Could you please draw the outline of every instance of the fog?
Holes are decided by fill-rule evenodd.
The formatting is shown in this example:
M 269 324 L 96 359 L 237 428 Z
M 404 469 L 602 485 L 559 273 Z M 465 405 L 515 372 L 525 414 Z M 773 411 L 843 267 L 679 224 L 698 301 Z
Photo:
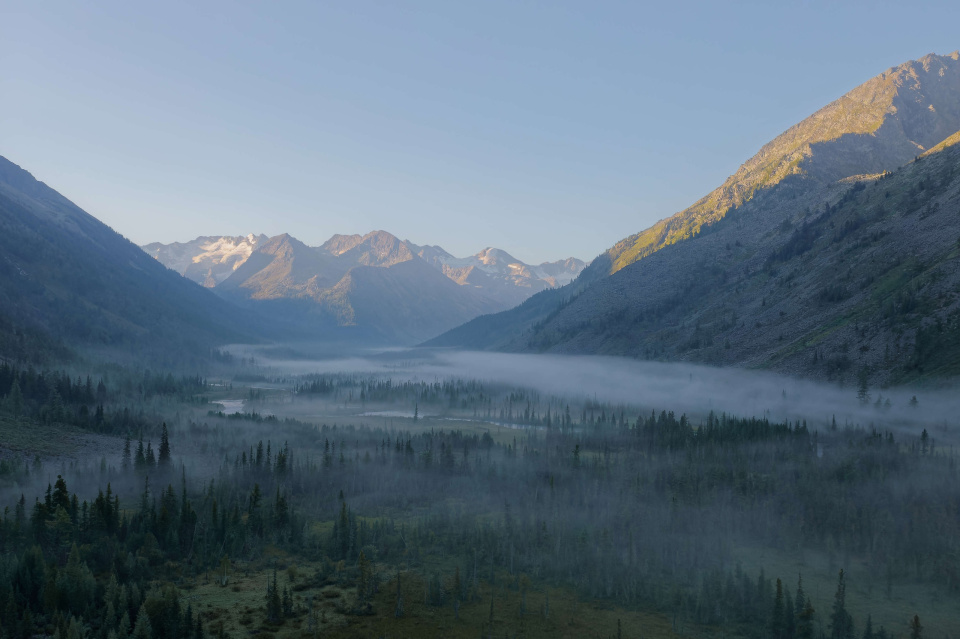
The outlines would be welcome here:
M 820 428 L 833 422 L 917 433 L 917 429 L 929 428 L 943 445 L 956 443 L 960 396 L 954 388 L 869 388 L 869 401 L 862 403 L 855 387 L 799 379 L 767 371 L 712 367 L 692 364 L 643 361 L 612 357 L 512 354 L 424 349 L 371 352 L 362 356 L 328 359 L 280 359 L 247 348 L 236 350 L 279 375 L 348 373 L 430 381 L 453 378 L 472 379 L 523 387 L 559 397 L 594 400 L 638 408 L 682 412 L 696 419 L 712 411 L 744 417 L 767 417 L 774 420 L 806 420 L 812 428 Z M 919 405 L 910 405 L 915 395 Z
M 958 553 L 956 426 L 960 397 L 949 388 L 868 389 L 869 401 L 859 399 L 858 390 L 760 371 L 612 358 L 402 349 L 340 357 L 303 347 L 232 348 L 235 360 L 210 378 L 113 372 L 102 389 L 62 376 L 25 372 L 0 405 L 0 423 L 16 426 L 6 467 L 0 459 L 0 497 L 10 509 L 0 521 L 0 542 L 15 551 L 0 557 L 0 575 L 16 573 L 39 544 L 46 561 L 64 563 L 74 542 L 95 576 L 117 574 L 129 592 L 126 623 L 116 606 L 101 627 L 128 633 L 145 599 L 160 607 L 149 584 L 165 579 L 233 606 L 223 585 L 209 582 L 211 571 L 224 571 L 224 557 L 259 590 L 269 579 L 278 550 L 309 569 L 297 584 L 298 604 L 313 617 L 287 612 L 289 628 L 322 627 L 323 614 L 373 619 L 395 635 L 397 601 L 406 600 L 405 615 L 444 615 L 474 632 L 495 618 L 499 629 L 516 636 L 516 624 L 535 624 L 551 637 L 569 622 L 546 615 L 547 588 L 560 588 L 584 601 L 603 600 L 619 614 L 638 609 L 669 613 L 673 623 L 754 629 L 743 637 L 762 639 L 773 620 L 776 579 L 790 589 L 800 571 L 818 616 L 794 615 L 796 624 L 830 624 L 831 597 L 840 568 L 845 569 L 858 624 L 868 618 L 894 629 L 919 612 L 931 636 L 956 636 Z M 208 636 L 245 636 L 270 613 L 262 605 L 237 618 L 211 619 Z M 23 452 L 34 440 L 32 429 L 50 438 L 82 437 L 38 450 L 38 461 Z M 507 604 L 523 606 L 528 594 L 544 604 L 541 616 L 507 611 Z M 47 602 L 36 588 L 24 605 L 47 616 Z M 75 603 L 74 615 L 101 615 L 85 598 Z M 58 474 L 75 495 L 57 497 Z M 39 382 L 60 379 L 56 394 Z M 333 588 L 340 593 L 335 602 L 320 593 Z M 91 576 L 84 593 L 100 587 Z M 168 433 L 167 456 L 159 454 Z

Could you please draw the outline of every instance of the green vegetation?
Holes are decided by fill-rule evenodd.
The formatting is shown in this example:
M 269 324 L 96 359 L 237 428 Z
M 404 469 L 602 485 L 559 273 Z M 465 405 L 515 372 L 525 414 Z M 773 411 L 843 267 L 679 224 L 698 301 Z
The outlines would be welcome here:
M 8 506 L 0 520 L 0 634 L 4 639 L 44 633 L 92 639 L 238 637 L 253 633 L 276 637 L 431 636 L 771 637 L 838 636 L 862 636 L 867 623 L 893 637 L 905 636 L 915 614 L 929 636 L 960 631 L 960 618 L 951 613 L 960 601 L 960 529 L 948 505 L 958 500 L 956 455 L 929 436 L 896 437 L 890 432 L 853 427 L 814 429 L 804 423 L 709 414 L 700 419 L 626 405 L 544 395 L 528 389 L 468 379 L 418 380 L 409 376 L 313 375 L 267 380 L 273 391 L 237 388 L 233 396 L 247 396 L 243 413 L 212 411 L 204 400 L 230 386 L 196 377 L 142 376 L 101 384 L 56 373 L 26 372 L 0 368 L 9 385 L 2 402 L 3 424 L 125 434 L 124 453 L 52 472 L 44 459 L 8 462 L 0 468 Z M 148 429 L 119 405 L 163 396 L 166 408 Z M 60 425 L 55 416 L 78 415 L 75 426 Z M 113 407 L 97 417 L 100 397 Z M 141 427 L 156 439 L 141 440 Z

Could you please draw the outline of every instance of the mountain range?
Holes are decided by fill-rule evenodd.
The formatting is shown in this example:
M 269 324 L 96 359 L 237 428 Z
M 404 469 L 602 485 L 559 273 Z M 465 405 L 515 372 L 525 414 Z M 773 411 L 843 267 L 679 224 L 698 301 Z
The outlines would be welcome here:
M 527 352 L 600 354 L 766 368 L 809 377 L 893 383 L 960 373 L 960 53 L 926 56 L 885 71 L 776 137 L 715 190 L 686 209 L 616 244 L 587 265 L 575 259 L 530 266 L 495 248 L 458 259 L 437 246 L 417 245 L 384 232 L 336 236 L 314 248 L 289 236 L 204 237 L 184 244 L 136 246 L 16 165 L 0 157 L 0 359 L 61 358 L 79 350 L 176 366 L 222 343 L 293 338 L 361 344 L 400 344 L 426 340 L 432 346 Z
M 301 323 L 318 329 L 314 337 L 388 343 L 416 343 L 480 315 L 513 307 L 534 293 L 571 282 L 584 269 L 585 263 L 575 258 L 535 265 L 526 264 L 502 250 L 491 247 L 467 258 L 457 258 L 438 246 L 416 245 L 381 230 L 362 235 L 335 235 L 318 247 L 310 247 L 290 235 L 204 236 L 189 242 L 168 244 L 154 243 L 141 248 L 166 266 L 236 304 L 299 319 Z
M 931 55 L 889 69 L 811 115 L 770 142 L 719 187 L 684 210 L 612 246 L 569 285 L 537 294 L 514 309 L 474 320 L 431 341 L 428 345 L 530 352 L 595 353 L 769 368 L 801 375 L 839 379 L 867 378 L 885 383 L 938 374 L 960 374 L 960 260 L 960 179 L 960 53 Z

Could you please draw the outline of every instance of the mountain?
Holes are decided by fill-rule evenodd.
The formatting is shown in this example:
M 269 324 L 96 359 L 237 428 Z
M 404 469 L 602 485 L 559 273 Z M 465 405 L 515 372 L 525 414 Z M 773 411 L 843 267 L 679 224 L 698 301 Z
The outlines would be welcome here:
M 537 352 L 596 353 L 769 368 L 801 375 L 853 381 L 861 377 L 878 382 L 902 381 L 926 376 L 960 374 L 960 263 L 958 259 L 960 181 L 960 55 L 929 56 L 886 71 L 777 137 L 716 190 L 686 210 L 619 243 L 597 259 L 572 284 L 533 296 L 515 309 L 474 320 L 431 341 L 429 345 Z
M 250 256 L 257 245 L 267 239 L 265 235 L 256 236 L 251 234 L 246 236 L 226 237 L 199 237 L 190 242 L 166 244 L 154 243 L 146 245 L 141 248 L 169 268 L 206 287 L 212 287 L 224 280 Z
M 575 279 L 586 265 L 583 261 L 575 258 L 532 265 L 526 264 L 502 250 L 489 247 L 474 255 L 464 258 L 455 258 L 438 246 L 418 246 L 408 242 L 407 246 L 420 257 L 439 270 L 450 279 L 461 285 L 484 289 L 489 295 L 510 306 L 518 304 L 534 293 L 564 285 Z
M 70 351 L 97 352 L 125 358 L 146 357 L 153 366 L 166 365 L 174 368 L 202 356 L 211 346 L 245 340 L 265 328 L 254 319 L 241 317 L 235 308 L 210 292 L 164 268 L 136 246 L 7 159 L 0 157 L 0 327 L 0 357 L 27 361 L 68 355 Z
M 888 70 L 866 82 L 789 129 L 766 145 L 718 188 L 686 209 L 642 232 L 624 239 L 609 250 L 610 270 L 614 272 L 668 245 L 690 238 L 754 196 L 759 190 L 772 187 L 791 176 L 804 176 L 823 183 L 830 183 L 849 176 L 895 170 L 960 129 L 960 102 L 957 98 L 960 85 L 960 52 L 945 56 L 929 55 Z
M 141 247 L 160 262 L 233 302 L 298 319 L 301 324 L 332 331 L 328 336 L 338 339 L 373 340 L 386 343 L 416 343 L 479 315 L 510 308 L 537 292 L 570 282 L 582 271 L 585 263 L 574 258 L 535 266 L 524 263 L 501 250 L 490 248 L 468 258 L 456 258 L 438 246 L 419 246 L 380 230 L 364 235 L 335 235 L 318 247 L 310 247 L 291 236 L 201 237 L 188 243 L 163 244 L 155 243 Z

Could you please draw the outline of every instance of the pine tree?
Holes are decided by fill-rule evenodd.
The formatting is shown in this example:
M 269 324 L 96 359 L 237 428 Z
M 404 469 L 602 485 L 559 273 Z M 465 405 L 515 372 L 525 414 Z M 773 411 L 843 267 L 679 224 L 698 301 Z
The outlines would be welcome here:
M 802 584 L 802 575 L 799 574 L 796 598 L 794 604 L 794 616 L 797 620 L 805 609 L 806 603 L 805 595 Z
M 782 581 L 778 578 L 776 582 L 776 592 L 773 609 L 771 623 L 771 637 L 774 639 L 782 639 L 785 628 L 785 611 Z
M 276 570 L 274 570 L 272 582 L 268 582 L 266 601 L 266 610 L 268 620 L 273 623 L 278 623 L 282 618 L 282 602 L 277 583 L 277 577 Z
M 841 569 L 839 573 L 838 585 L 833 606 L 833 611 L 831 615 L 831 639 L 853 639 L 853 622 L 851 616 L 845 607 L 845 586 L 844 571 Z
M 858 389 L 857 396 L 862 406 L 865 405 L 870 401 L 871 397 L 868 385 L 868 374 L 866 369 L 861 369 L 858 375 Z
M 15 418 L 19 417 L 23 409 L 23 397 L 18 378 L 14 377 L 11 387 L 6 400 L 8 407 L 13 414 Z
M 920 622 L 919 616 L 915 614 L 910 623 L 910 639 L 922 639 L 922 633 L 923 627 Z
M 814 635 L 813 623 L 815 612 L 811 602 L 806 599 L 802 584 L 802 574 L 798 579 L 797 593 L 794 605 L 794 615 L 796 622 L 796 628 L 795 635 L 796 639 L 812 639 Z
M 128 433 L 125 440 L 122 458 L 122 471 L 129 471 L 131 464 L 131 441 Z
M 62 508 L 66 511 L 70 511 L 70 498 L 66 483 L 62 476 L 58 474 L 54 487 L 51 504 L 54 510 L 58 507 Z
M 369 563 L 362 549 L 359 554 L 358 561 L 359 574 L 358 579 L 358 597 L 361 602 L 365 601 L 368 593 L 369 587 L 370 573 Z
M 132 639 L 152 639 L 152 629 L 150 620 L 146 610 L 145 603 L 140 608 L 138 613 L 136 623 L 132 635 Z
M 156 459 L 154 453 L 152 449 L 152 443 L 148 442 L 146 451 L 145 460 L 145 465 L 148 470 L 152 469 L 156 467 Z
M 137 471 L 140 471 L 144 469 L 146 465 L 145 451 L 141 434 L 139 439 L 137 448 L 134 460 L 134 466 Z
M 53 388 L 50 393 L 48 401 L 48 414 L 50 418 L 50 421 L 57 422 L 63 421 L 65 414 L 65 407 L 61 396 L 57 389 Z
M 171 462 L 171 456 L 169 440 L 167 427 L 165 422 L 162 423 L 161 440 L 158 453 L 158 466 L 161 468 L 166 468 L 170 466 Z
M 796 630 L 795 619 L 793 612 L 794 608 L 794 605 L 788 589 L 784 588 L 784 632 L 783 636 L 789 639 L 794 639 Z
M 401 583 L 401 577 L 399 571 L 397 574 L 397 601 L 395 611 L 395 617 L 399 618 L 403 617 L 404 613 L 403 600 L 402 596 Z

